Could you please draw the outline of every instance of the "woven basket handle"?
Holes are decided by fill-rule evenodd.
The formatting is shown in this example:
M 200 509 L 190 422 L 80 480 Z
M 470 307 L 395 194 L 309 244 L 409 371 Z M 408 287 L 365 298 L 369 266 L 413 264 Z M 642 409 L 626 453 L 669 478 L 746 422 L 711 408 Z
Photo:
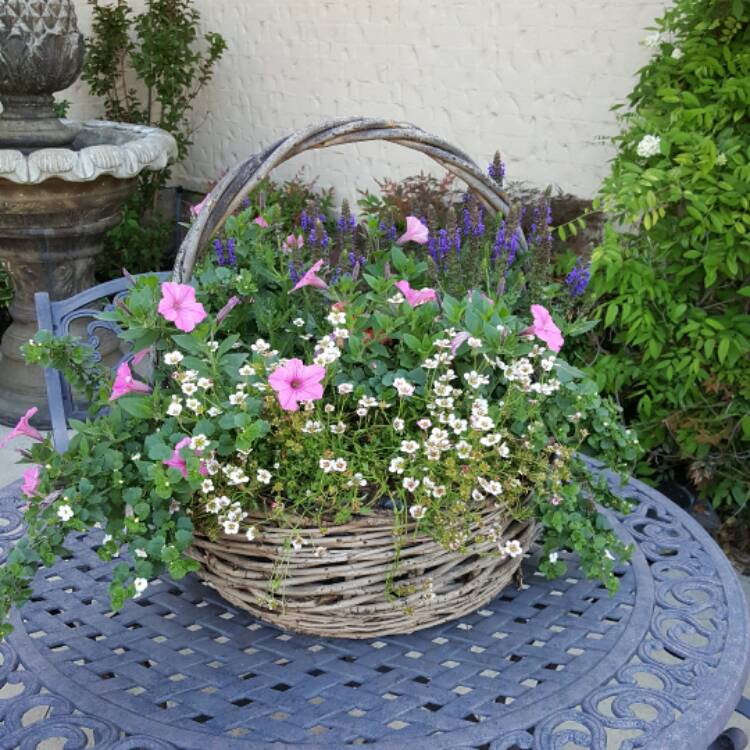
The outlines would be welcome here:
M 177 253 L 173 274 L 173 281 L 183 282 L 191 278 L 201 250 L 224 222 L 240 205 L 245 196 L 278 166 L 304 151 L 372 140 L 388 141 L 422 152 L 459 178 L 478 195 L 483 204 L 493 212 L 507 215 L 509 208 L 506 198 L 498 185 L 463 152 L 438 137 L 429 134 L 414 125 L 381 119 L 355 117 L 326 121 L 291 134 L 265 150 L 252 156 L 228 172 L 209 194 L 203 209 L 191 227 Z M 525 240 L 520 239 L 525 248 Z

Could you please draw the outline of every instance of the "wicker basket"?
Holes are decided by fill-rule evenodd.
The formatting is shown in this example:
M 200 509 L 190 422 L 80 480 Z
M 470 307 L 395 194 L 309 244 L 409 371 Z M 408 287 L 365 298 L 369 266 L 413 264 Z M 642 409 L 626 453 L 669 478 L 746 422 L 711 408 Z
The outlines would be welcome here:
M 515 523 L 500 510 L 486 507 L 472 532 L 483 540 L 464 553 L 448 551 L 430 537 L 416 534 L 412 525 L 396 541 L 392 512 L 379 512 L 372 516 L 358 517 L 346 525 L 328 527 L 323 534 L 319 528 L 294 528 L 305 544 L 296 552 L 289 554 L 290 531 L 267 523 L 264 517 L 247 518 L 259 531 L 256 541 L 221 534 L 215 541 L 197 534 L 190 555 L 202 564 L 198 574 L 231 603 L 283 628 L 321 636 L 364 638 L 411 632 L 459 617 L 487 603 L 514 578 L 522 558 L 499 557 L 496 545 L 487 534 L 491 528 L 505 539 L 518 539 L 526 550 L 533 540 L 537 528 L 535 522 Z M 295 133 L 233 168 L 213 189 L 177 254 L 173 278 L 180 283 L 190 278 L 198 258 L 218 228 L 241 204 L 244 197 L 280 164 L 308 150 L 372 140 L 385 140 L 422 152 L 466 183 L 490 212 L 507 214 L 509 206 L 500 188 L 464 152 L 410 124 L 377 119 L 349 118 L 322 123 Z

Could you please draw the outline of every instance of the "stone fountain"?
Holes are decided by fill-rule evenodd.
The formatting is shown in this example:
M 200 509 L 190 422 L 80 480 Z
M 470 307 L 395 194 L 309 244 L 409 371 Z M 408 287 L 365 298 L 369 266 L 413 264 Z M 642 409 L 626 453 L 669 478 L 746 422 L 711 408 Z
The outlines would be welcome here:
M 98 121 L 76 122 L 55 118 L 53 93 L 69 87 L 79 76 L 84 60 L 84 40 L 78 29 L 73 0 L 0 0 L 0 249 L 0 256 L 12 279 L 14 297 L 10 312 L 13 322 L 0 343 L 0 422 L 13 423 L 32 406 L 39 406 L 38 425 L 44 426 L 48 419 L 42 370 L 25 364 L 19 348 L 37 332 L 33 293 L 46 289 L 53 300 L 69 297 L 93 285 L 95 257 L 101 252 L 104 234 L 120 222 L 122 205 L 138 184 L 138 175 L 145 170 L 162 170 L 177 154 L 175 138 L 158 128 Z

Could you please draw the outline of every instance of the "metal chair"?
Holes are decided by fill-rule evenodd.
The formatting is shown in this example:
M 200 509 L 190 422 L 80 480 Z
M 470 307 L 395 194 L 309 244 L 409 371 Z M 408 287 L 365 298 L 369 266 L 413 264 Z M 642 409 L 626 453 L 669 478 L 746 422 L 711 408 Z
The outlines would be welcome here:
M 67 299 L 51 301 L 48 292 L 35 293 L 35 304 L 39 330 L 48 330 L 56 337 L 71 335 L 71 326 L 77 321 L 87 321 L 85 342 L 93 348 L 95 361 L 102 361 L 100 331 L 105 330 L 118 335 L 120 329 L 114 322 L 102 320 L 100 316 L 102 312 L 113 310 L 118 300 L 125 297 L 131 284 L 129 280 L 123 277 L 93 287 Z M 61 373 L 54 368 L 45 368 L 44 372 L 54 444 L 58 452 L 64 452 L 68 445 L 68 422 L 70 418 L 79 419 L 85 416 L 86 404 L 78 399 Z M 171 272 L 154 273 L 162 281 L 171 278 Z M 134 355 L 130 352 L 121 357 L 117 364 L 128 360 Z

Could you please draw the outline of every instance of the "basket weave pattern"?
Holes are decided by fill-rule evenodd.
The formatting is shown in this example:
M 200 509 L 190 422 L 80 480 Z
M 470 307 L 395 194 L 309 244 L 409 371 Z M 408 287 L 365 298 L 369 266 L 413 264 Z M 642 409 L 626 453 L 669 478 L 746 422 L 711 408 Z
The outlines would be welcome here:
M 459 617 L 485 604 L 509 584 L 520 567 L 521 557 L 500 557 L 496 543 L 481 535 L 493 527 L 505 540 L 516 539 L 527 550 L 537 530 L 535 522 L 514 523 L 505 511 L 487 506 L 469 538 L 482 537 L 465 553 L 448 551 L 432 538 L 417 533 L 413 525 L 397 539 L 394 535 L 394 515 L 385 512 L 357 518 L 345 525 L 329 527 L 324 535 L 319 528 L 280 529 L 258 515 L 245 520 L 260 530 L 256 541 L 221 534 L 215 541 L 197 533 L 190 554 L 202 565 L 198 574 L 231 603 L 285 629 L 322 636 L 365 638 L 411 632 Z M 216 231 L 240 207 L 245 196 L 282 163 L 308 150 L 375 140 L 390 142 L 422 152 L 464 182 L 490 212 L 508 214 L 509 204 L 500 187 L 463 152 L 448 143 L 408 123 L 358 117 L 329 121 L 298 131 L 231 169 L 211 192 L 177 253 L 172 280 L 183 283 L 191 278 L 197 261 Z M 290 552 L 289 539 L 298 533 L 305 543 L 301 549 Z M 520 234 L 521 248 L 527 244 Z M 275 579 L 279 589 L 271 590 Z

